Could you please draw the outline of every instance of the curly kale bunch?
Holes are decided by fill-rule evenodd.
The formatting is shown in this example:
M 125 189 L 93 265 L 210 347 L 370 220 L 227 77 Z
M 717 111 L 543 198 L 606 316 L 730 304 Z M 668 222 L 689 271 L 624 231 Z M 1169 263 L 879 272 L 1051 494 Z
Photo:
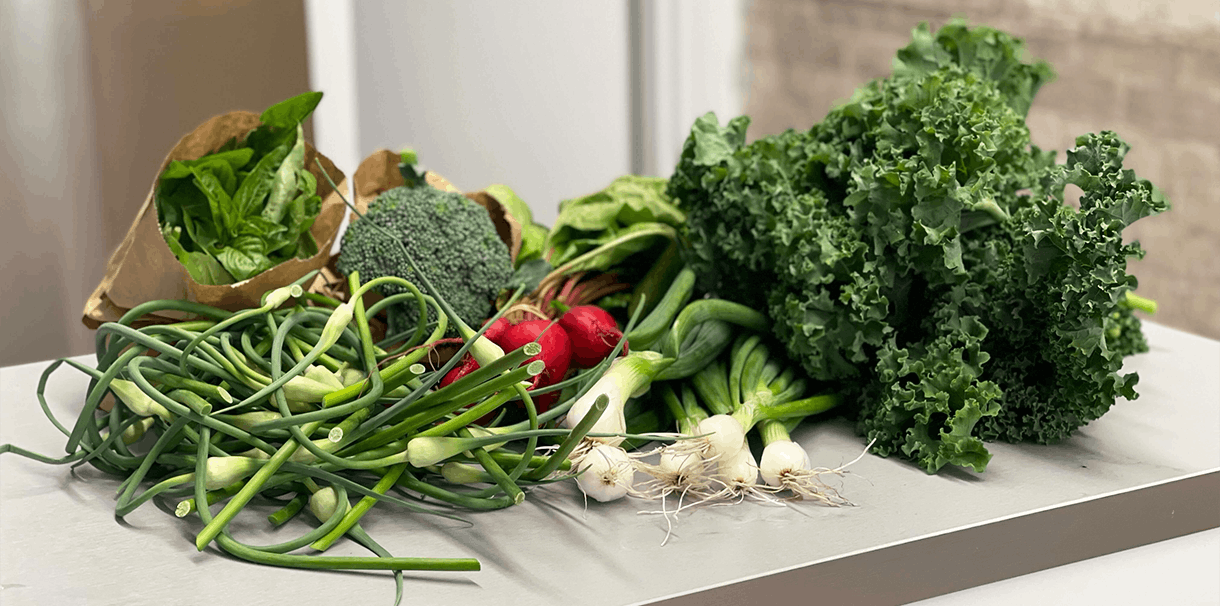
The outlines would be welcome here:
M 357 270 L 363 282 L 382 276 L 399 276 L 423 289 L 401 249 L 375 225 L 399 236 L 407 254 L 463 320 L 476 326 L 491 313 L 494 299 L 511 277 L 512 269 L 508 247 L 500 239 L 486 209 L 458 193 L 441 191 L 427 185 L 395 187 L 379 195 L 363 216 L 349 226 L 343 237 L 337 267 L 344 275 Z M 389 308 L 390 334 L 413 329 L 418 319 L 418 305 L 412 301 Z M 406 293 L 406 289 L 395 284 L 378 289 L 385 296 Z M 430 320 L 435 320 L 435 311 L 429 309 Z
M 775 334 L 810 376 L 856 398 L 857 426 L 881 455 L 901 454 L 933 473 L 948 464 L 983 470 L 990 458 L 983 440 L 1053 442 L 1107 411 L 1117 397 L 1134 398 L 1135 374 L 1119 375 L 1123 356 L 1146 348 L 1130 303 L 1136 279 L 1125 272 L 1127 259 L 1143 255 L 1138 244 L 1124 244 L 1121 231 L 1131 222 L 1169 208 L 1159 191 L 1121 167 L 1127 147 L 1111 132 L 1080 137 L 1063 166 L 1054 164 L 1054 154 L 1031 146 L 1025 116 L 1039 87 L 1053 76 L 1046 63 L 1022 63 L 1020 42 L 1000 31 L 953 22 L 934 34 L 925 25 L 915 29 L 913 43 L 898 52 L 893 76 L 867 84 L 808 131 L 791 131 L 745 144 L 746 117 L 737 118 L 722 127 L 711 113 L 696 121 L 667 192 L 686 213 L 693 263 L 707 291 L 769 311 Z M 1064 187 L 1072 183 L 1084 192 L 1079 211 L 1064 203 Z

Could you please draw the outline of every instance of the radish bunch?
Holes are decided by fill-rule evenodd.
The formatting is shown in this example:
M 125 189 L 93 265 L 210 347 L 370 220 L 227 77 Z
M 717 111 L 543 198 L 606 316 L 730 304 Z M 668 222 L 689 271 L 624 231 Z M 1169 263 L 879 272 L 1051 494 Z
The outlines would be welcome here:
M 614 319 L 605 309 L 592 305 L 581 305 L 566 309 L 556 321 L 539 317 L 512 322 L 506 317 L 502 317 L 491 324 L 484 333 L 485 337 L 506 351 L 511 351 L 535 341 L 542 345 L 542 352 L 528 360 L 542 360 L 546 369 L 533 379 L 529 389 L 535 390 L 551 386 L 563 380 L 571 368 L 592 368 L 607 358 L 623 336 Z M 479 368 L 478 362 L 469 354 L 440 381 L 441 388 Z M 556 404 L 560 391 L 551 391 L 534 397 L 534 402 L 539 412 L 545 412 Z M 622 353 L 628 353 L 625 345 Z

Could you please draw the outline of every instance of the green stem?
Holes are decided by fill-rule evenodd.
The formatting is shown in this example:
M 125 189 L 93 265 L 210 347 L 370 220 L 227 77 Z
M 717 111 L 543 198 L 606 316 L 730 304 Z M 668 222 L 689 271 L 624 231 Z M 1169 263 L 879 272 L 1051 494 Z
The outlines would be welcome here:
M 685 435 L 696 435 L 697 426 L 700 422 L 708 417 L 708 413 L 698 405 L 694 392 L 686 381 L 681 386 L 681 399 L 669 383 L 659 383 L 661 397 L 674 420 L 678 433 Z
M 436 499 L 443 502 L 478 511 L 487 511 L 507 508 L 516 504 L 512 499 L 507 497 L 493 498 L 474 497 L 453 492 L 418 479 L 409 471 L 405 471 L 399 480 L 399 485 L 422 495 Z
M 472 390 L 489 381 L 494 380 L 505 372 L 515 369 L 529 358 L 541 354 L 541 346 L 536 342 L 530 342 L 510 352 L 485 367 L 481 367 L 456 380 L 450 384 L 435 390 L 422 397 L 404 411 L 426 409 L 434 405 L 451 399 L 472 401 L 483 396 L 474 396 Z M 499 390 L 482 391 L 483 395 Z
M 1127 307 L 1141 311 L 1151 315 L 1156 313 L 1158 306 L 1157 301 L 1140 296 L 1129 290 L 1125 292 L 1125 297 L 1122 302 Z
M 761 421 L 758 425 L 758 432 L 764 447 L 776 442 L 791 441 L 790 434 L 783 421 L 769 419 Z
M 116 516 L 121 517 L 131 510 L 126 508 L 131 501 L 138 486 L 152 466 L 161 452 L 175 444 L 180 440 L 181 431 L 188 421 L 186 417 L 178 417 L 153 445 L 135 472 L 128 478 L 126 487 L 119 497 L 116 504 Z
M 525 479 L 540 480 L 557 470 L 560 466 L 580 443 L 600 418 L 609 403 L 609 397 L 603 393 L 597 397 L 588 411 L 565 438 L 556 451 L 552 453 L 545 463 L 527 475 Z
M 457 365 L 463 356 L 473 348 L 477 339 L 481 339 L 486 330 L 492 326 L 522 294 L 523 289 L 519 288 L 514 293 L 507 304 L 465 341 L 452 358 L 433 373 L 408 395 L 373 418 L 362 425 L 357 431 L 357 437 L 362 437 L 381 427 L 390 419 L 394 418 L 413 403 L 419 399 Z M 435 339 L 439 339 L 445 328 L 445 314 L 439 314 L 438 332 L 434 332 Z M 492 366 L 494 361 L 486 364 Z
M 256 563 L 275 566 L 306 569 L 349 570 L 409 570 L 432 571 L 478 571 L 481 567 L 479 561 L 473 558 L 431 558 L 332 556 L 298 555 L 271 553 L 238 542 L 225 530 L 216 539 L 221 548 L 235 557 Z M 202 508 L 201 515 L 208 510 Z
M 757 407 L 757 414 L 754 422 L 765 420 L 785 420 L 802 418 L 828 411 L 836 407 L 842 402 L 842 398 L 837 394 L 824 394 L 787 402 Z
M 346 513 L 338 524 L 322 537 L 312 543 L 311 548 L 320 551 L 325 551 L 337 540 L 349 531 L 363 516 L 375 504 L 376 500 L 370 497 L 364 497 Z M 373 488 L 373 492 L 384 495 L 397 481 L 406 468 L 406 464 L 402 463 L 392 466 Z
M 203 425 L 234 438 L 270 454 L 277 451 L 274 447 L 261 439 L 247 432 L 222 421 L 213 416 L 202 416 L 184 405 L 172 399 L 156 390 L 142 373 L 141 365 L 148 362 L 151 358 L 143 357 L 136 357 L 127 364 L 127 372 L 132 381 L 156 401 L 178 416 Z
M 490 455 L 484 448 L 480 447 L 469 451 L 489 475 L 493 481 L 505 494 L 508 499 L 512 500 L 514 504 L 519 504 L 525 500 L 524 492 L 516 483 Z M 459 434 L 465 437 L 472 437 L 469 429 L 463 429 Z
M 275 291 L 269 291 L 262 296 L 262 307 L 254 309 L 248 309 L 230 316 L 218 323 L 213 325 L 190 341 L 183 350 L 183 358 L 180 362 L 180 371 L 184 376 L 189 374 L 185 360 L 186 356 L 206 338 L 225 328 L 246 320 L 252 320 L 263 314 L 271 311 L 284 301 L 280 300 L 267 301 L 274 294 L 280 294 L 280 288 Z M 298 296 L 304 291 L 300 286 L 288 287 L 281 293 L 285 295 Z
M 678 315 L 664 344 L 663 353 L 668 357 L 677 358 L 680 346 L 694 326 L 709 320 L 718 320 L 728 322 L 764 334 L 769 331 L 769 324 L 764 314 L 750 307 L 729 301 L 718 299 L 702 299 L 690 303 Z
M 671 240 L 676 238 L 676 232 L 673 227 L 665 224 L 653 224 L 648 227 L 615 238 L 573 259 L 554 269 L 541 282 L 546 283 L 575 270 L 585 263 L 592 261 L 598 256 L 626 243 L 636 239 L 661 235 L 669 237 Z
M 303 493 L 298 493 L 295 497 L 282 507 L 268 516 L 268 521 L 273 525 L 278 527 L 289 521 L 301 511 L 307 503 L 308 497 Z

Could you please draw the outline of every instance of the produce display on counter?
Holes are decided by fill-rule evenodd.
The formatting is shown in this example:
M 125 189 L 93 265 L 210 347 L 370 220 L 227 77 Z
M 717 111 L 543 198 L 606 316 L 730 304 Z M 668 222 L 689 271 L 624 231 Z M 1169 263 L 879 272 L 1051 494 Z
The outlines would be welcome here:
M 468 196 L 434 187 L 412 153 L 402 153 L 402 185 L 385 189 L 351 221 L 332 266 L 342 278 L 326 286 L 318 270 L 265 292 L 258 307 L 225 309 L 183 300 L 149 300 L 97 329 L 96 366 L 62 358 L 46 368 L 37 396 L 52 423 L 67 436 L 66 455 L 49 457 L 6 443 L 0 449 L 51 464 L 90 465 L 122 479 L 114 511 L 120 518 L 154 499 L 200 521 L 196 549 L 215 544 L 237 558 L 279 567 L 393 570 L 401 601 L 404 570 L 478 571 L 478 560 L 393 556 L 359 524 L 374 505 L 409 517 L 495 510 L 556 496 L 546 484 L 574 481 L 588 498 L 591 524 L 599 502 L 681 496 L 687 509 L 711 503 L 844 505 L 850 502 L 828 480 L 848 472 L 819 466 L 791 436 L 800 424 L 839 414 L 855 420 L 861 448 L 843 456 L 895 456 L 932 474 L 950 465 L 985 471 L 988 440 L 1058 442 L 1135 392 L 1137 376 L 1120 374 L 1122 358 L 1147 349 L 1135 311 L 1153 312 L 1156 304 L 1137 295 L 1126 261 L 1143 255 L 1138 244 L 1123 242 L 1124 227 L 1169 207 L 1157 189 L 1121 166 L 1127 146 L 1111 131 L 1080 136 L 1063 163 L 1031 144 L 1024 118 L 1051 67 L 1021 61 L 1021 43 L 1000 31 L 954 22 L 935 32 L 918 26 L 889 78 L 868 83 L 816 125 L 746 142 L 747 116 L 720 123 L 711 113 L 696 120 L 671 177 L 624 175 L 597 192 L 562 202 L 554 226 L 536 224 L 529 205 L 505 184 L 485 189 L 519 228 L 520 244 L 510 244 L 485 207 Z M 172 162 L 160 176 L 156 200 L 164 238 L 196 281 L 213 284 L 245 280 L 285 258 L 318 252 L 307 228 L 318 207 L 316 179 L 304 164 L 301 123 L 321 98 L 313 92 L 268 109 L 258 129 L 197 160 Z M 308 510 L 313 530 L 275 545 L 250 545 L 232 534 L 229 524 L 254 502 L 280 506 L 267 520 L 278 528 Z M 64 364 L 89 376 L 89 392 L 74 425 L 54 419 L 42 392 Z M 368 557 L 318 554 L 345 537 L 369 550 Z M 1064 201 L 1068 184 L 1082 190 L 1078 207 Z

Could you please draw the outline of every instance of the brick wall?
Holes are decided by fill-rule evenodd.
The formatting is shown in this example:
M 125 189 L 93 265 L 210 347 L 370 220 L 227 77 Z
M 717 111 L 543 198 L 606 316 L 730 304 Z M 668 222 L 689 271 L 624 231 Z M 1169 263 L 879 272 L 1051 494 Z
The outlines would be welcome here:
M 1046 149 L 1066 150 L 1078 135 L 1105 129 L 1114 130 L 1133 146 L 1126 165 L 1164 190 L 1174 206 L 1171 212 L 1140 221 L 1126 233 L 1141 242 L 1149 254 L 1129 268 L 1140 280 L 1140 293 L 1160 301 L 1159 322 L 1213 338 L 1220 338 L 1220 4 L 1214 0 L 1008 0 L 754 0 L 748 13 L 748 56 L 751 68 L 745 112 L 753 118 L 749 136 L 759 137 L 789 128 L 807 128 L 863 82 L 888 75 L 894 52 L 908 42 L 910 29 L 923 20 L 937 28 L 954 15 L 1002 29 L 1025 39 L 1030 56 L 1045 59 L 1053 65 L 1059 77 L 1040 91 L 1028 119 L 1034 143 Z

